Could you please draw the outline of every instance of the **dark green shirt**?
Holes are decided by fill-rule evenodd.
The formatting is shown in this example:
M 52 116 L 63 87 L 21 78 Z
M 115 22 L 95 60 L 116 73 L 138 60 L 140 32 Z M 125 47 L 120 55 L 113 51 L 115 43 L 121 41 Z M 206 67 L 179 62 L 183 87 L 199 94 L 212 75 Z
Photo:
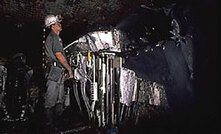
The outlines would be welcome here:
M 50 64 L 54 64 L 55 61 L 57 66 L 62 68 L 63 67 L 61 63 L 58 60 L 55 55 L 56 52 L 61 52 L 64 56 L 65 57 L 66 57 L 65 53 L 63 49 L 63 43 L 60 37 L 52 31 L 51 31 L 47 37 L 45 45 L 45 47 L 46 61 Z

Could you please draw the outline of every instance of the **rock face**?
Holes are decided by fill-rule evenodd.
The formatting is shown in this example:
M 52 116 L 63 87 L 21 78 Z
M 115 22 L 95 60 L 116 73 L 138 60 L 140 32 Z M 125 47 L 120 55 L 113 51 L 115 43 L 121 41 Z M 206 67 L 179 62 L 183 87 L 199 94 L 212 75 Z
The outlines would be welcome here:
M 102 0 L 32 0 L 28 1 L 22 0 L 2 0 L 0 3 L 0 15 L 4 17 L 22 22 L 27 21 L 43 22 L 44 18 L 46 14 L 62 14 L 64 18 L 68 18 L 68 21 L 73 22 L 82 23 L 86 21 L 93 23 L 110 24 L 114 22 L 119 19 L 119 17 L 125 13 L 125 10 L 129 8 L 128 7 L 132 5 L 135 6 L 140 4 L 144 2 L 147 4 L 150 4 L 150 2 L 146 2 L 143 0 L 136 1 L 128 0 L 130 1 L 122 0 L 124 1 L 116 0 L 108 0 L 110 1 Z

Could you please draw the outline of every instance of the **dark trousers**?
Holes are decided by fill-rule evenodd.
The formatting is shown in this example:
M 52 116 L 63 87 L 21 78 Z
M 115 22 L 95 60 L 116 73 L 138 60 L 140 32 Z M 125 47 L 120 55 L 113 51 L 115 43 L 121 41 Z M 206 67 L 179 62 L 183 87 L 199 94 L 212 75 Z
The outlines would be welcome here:
M 46 127 L 53 129 L 56 128 L 60 128 L 62 124 L 62 118 L 63 108 L 63 104 L 59 103 L 57 103 L 54 107 L 50 108 L 46 108 L 45 110 L 46 118 L 45 124 L 46 122 Z
M 64 101 L 65 97 L 64 90 L 64 77 L 62 74 L 57 82 L 50 80 L 47 81 L 47 90 L 45 96 L 45 112 L 46 118 L 45 122 L 46 126 L 50 128 L 61 127 L 60 125 L 62 124 L 61 121 L 62 121 L 61 117 L 64 110 L 63 105 L 64 107 Z

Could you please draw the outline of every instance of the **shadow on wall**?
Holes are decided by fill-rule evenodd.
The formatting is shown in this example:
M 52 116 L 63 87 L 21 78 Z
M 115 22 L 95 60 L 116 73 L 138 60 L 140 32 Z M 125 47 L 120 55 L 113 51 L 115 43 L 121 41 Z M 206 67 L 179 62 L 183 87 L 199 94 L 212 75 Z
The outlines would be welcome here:
M 158 82 L 164 85 L 169 103 L 172 111 L 175 122 L 179 120 L 185 124 L 187 119 L 191 123 L 197 124 L 203 121 L 214 121 L 217 114 L 216 106 L 217 104 L 216 100 L 217 96 L 213 91 L 217 88 L 215 84 L 217 80 L 215 75 L 217 71 L 217 37 L 215 3 L 204 1 L 202 3 L 196 2 L 200 5 L 197 7 L 190 2 L 185 2 L 178 4 L 170 9 L 169 8 L 170 14 L 166 14 L 165 10 L 154 10 L 147 8 L 138 10 L 138 11 L 121 22 L 117 27 L 119 29 L 125 33 L 123 51 L 129 55 L 125 61 L 124 66 L 133 70 L 137 73 L 138 76 L 144 79 Z M 160 21 L 155 12 L 159 13 L 166 18 L 164 21 Z M 172 20 L 176 20 L 177 24 L 173 27 Z M 155 34 L 153 33 L 163 33 L 162 36 Z M 206 24 L 211 24 L 209 28 Z M 143 20 L 142 22 L 138 20 Z

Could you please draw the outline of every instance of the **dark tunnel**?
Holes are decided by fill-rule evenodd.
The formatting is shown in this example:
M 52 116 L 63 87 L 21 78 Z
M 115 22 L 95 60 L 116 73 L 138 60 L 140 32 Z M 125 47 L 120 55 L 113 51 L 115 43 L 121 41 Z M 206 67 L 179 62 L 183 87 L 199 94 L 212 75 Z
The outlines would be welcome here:
M 100 123 L 97 113 L 91 114 L 88 111 L 87 103 L 82 91 L 83 86 L 86 90 L 85 94 L 90 96 L 91 82 L 93 71 L 87 65 L 87 81 L 82 85 L 82 81 L 78 83 L 74 87 L 70 81 L 66 81 L 66 93 L 70 94 L 70 102 L 64 113 L 64 122 L 62 131 L 56 133 L 91 134 L 121 134 L 125 133 L 130 134 L 136 133 L 141 134 L 147 133 L 154 134 L 174 134 L 181 133 L 185 134 L 200 133 L 218 133 L 218 108 L 219 102 L 217 88 L 218 90 L 218 30 L 217 1 L 213 0 L 191 1 L 177 0 L 169 0 L 165 1 L 161 0 L 141 1 L 137 3 L 113 0 L 126 7 L 119 8 L 121 14 L 114 16 L 110 12 L 116 13 L 111 10 L 111 5 L 117 9 L 118 6 L 111 3 L 100 6 L 98 8 L 103 17 L 99 18 L 94 17 L 96 13 L 85 12 L 84 14 L 79 14 L 79 18 L 70 18 L 69 14 L 64 14 L 63 26 L 63 30 L 60 35 L 66 47 L 78 40 L 78 44 L 67 48 L 66 54 L 70 62 L 76 62 L 70 58 L 76 57 L 78 51 L 84 53 L 87 48 L 83 45 L 93 43 L 96 45 L 97 37 L 93 32 L 100 31 L 105 31 L 106 34 L 115 30 L 119 31 L 119 40 L 111 39 L 120 44 L 121 51 L 113 53 L 123 59 L 121 69 L 113 69 L 113 77 L 110 81 L 114 80 L 112 89 L 125 89 L 131 82 L 122 86 L 121 79 L 122 68 L 126 69 L 131 75 L 136 74 L 137 90 L 138 91 L 136 101 L 132 101 L 129 106 L 120 102 L 125 91 L 119 90 L 114 90 L 114 99 L 111 98 L 111 89 L 110 95 L 105 98 L 105 108 L 110 108 L 104 113 L 109 115 L 105 116 L 106 126 L 102 126 L 102 118 Z M 0 133 L 37 133 L 43 133 L 44 110 L 43 106 L 45 87 L 44 69 L 42 69 L 43 60 L 42 43 L 44 39 L 43 20 L 18 20 L 3 14 L 4 1 L 0 3 L 0 20 L 1 29 L 0 70 Z M 55 0 L 58 2 L 86 7 L 88 1 L 81 1 Z M 99 53 L 106 54 L 104 51 L 90 49 L 91 54 L 99 57 Z M 78 92 L 83 95 L 76 99 L 76 91 L 78 86 L 81 87 Z M 96 74 L 96 81 L 101 83 L 99 70 Z M 98 99 L 98 103 L 94 109 L 102 107 L 102 101 Z M 27 92 L 23 89 L 36 89 L 35 92 Z M 107 73 L 104 79 L 109 82 L 108 78 L 112 75 Z M 93 17 L 85 20 L 85 14 L 91 14 L 86 17 Z M 111 59 L 106 65 L 111 67 Z M 88 103 L 91 103 L 91 98 L 88 96 Z M 112 118 L 116 118 L 116 122 L 111 122 Z M 23 121 L 20 116 L 27 116 Z M 157 103 L 156 94 L 160 96 Z M 15 100 L 18 95 L 19 101 Z M 108 105 L 114 104 L 113 108 Z M 107 22 L 108 15 L 111 16 Z M 116 112 L 115 116 L 110 115 Z M 76 8 L 76 12 L 81 10 Z M 52 3 L 55 1 L 46 1 Z M 77 20 L 83 18 L 83 21 Z M 135 92 L 135 86 L 132 91 Z M 113 99 L 116 103 L 112 103 Z

